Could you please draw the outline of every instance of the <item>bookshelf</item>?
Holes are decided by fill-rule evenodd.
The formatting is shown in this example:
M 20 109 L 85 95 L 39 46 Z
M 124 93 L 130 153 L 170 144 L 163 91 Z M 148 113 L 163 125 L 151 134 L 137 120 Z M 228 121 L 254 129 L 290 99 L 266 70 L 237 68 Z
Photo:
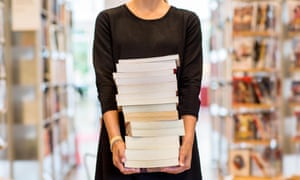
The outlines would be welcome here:
M 299 173 L 300 169 L 299 166 L 300 146 L 300 142 L 299 140 L 300 134 L 300 74 L 299 67 L 300 69 L 300 41 L 299 37 L 300 27 L 299 29 L 300 22 L 299 13 L 300 2 L 298 1 L 286 0 L 285 2 L 286 8 L 285 15 L 283 19 L 284 35 L 284 42 L 285 46 L 284 53 L 284 62 L 285 60 L 284 69 L 286 84 L 285 95 L 287 107 L 285 110 L 286 136 L 287 141 L 286 142 L 287 148 L 289 146 L 288 153 L 295 156 L 295 160 L 297 163 L 296 167 L 293 172 L 294 178 L 289 179 L 299 179 Z
M 11 113 L 7 110 L 10 108 L 8 103 L 10 99 L 10 85 L 9 87 L 10 78 L 7 74 L 7 70 L 9 69 L 10 65 L 10 44 L 9 33 L 8 14 L 8 6 L 7 8 L 8 0 L 1 0 L 0 3 L 0 170 L 1 168 L 0 175 L 0 180 L 10 180 L 12 177 L 12 152 L 11 154 L 12 148 L 11 137 L 12 128 L 10 118 Z
M 281 128 L 283 124 L 282 119 L 283 104 L 279 103 L 283 100 L 281 85 L 283 79 L 282 68 L 281 49 L 282 45 L 281 12 L 282 1 L 234 0 L 227 0 L 225 1 L 215 1 L 217 5 L 212 14 L 213 19 L 216 13 L 222 20 L 212 19 L 212 25 L 213 30 L 218 29 L 223 32 L 218 35 L 214 32 L 212 34 L 212 47 L 211 51 L 213 59 L 211 66 L 211 71 L 213 75 L 213 79 L 226 79 L 227 84 L 221 84 L 215 81 L 212 85 L 211 98 L 213 100 L 212 109 L 212 116 L 216 119 L 226 119 L 221 126 L 217 129 L 226 143 L 219 145 L 222 152 L 228 154 L 218 158 L 221 176 L 228 174 L 234 175 L 234 179 L 273 179 L 282 176 L 282 136 L 283 132 Z M 226 56 L 221 60 L 213 60 L 216 56 L 214 50 L 224 48 Z M 240 168 L 236 167 L 236 160 L 240 158 L 247 164 Z M 266 152 L 272 152 L 270 157 L 266 157 Z
M 11 33 L 12 65 L 9 74 L 12 78 L 11 84 L 12 92 L 11 109 L 13 116 L 12 118 L 14 131 L 13 138 L 14 143 L 13 160 L 14 165 L 13 174 L 15 179 L 30 179 L 34 180 L 45 179 L 51 179 L 56 180 L 63 179 L 70 170 L 76 165 L 75 158 L 75 132 L 73 124 L 73 91 L 71 77 L 72 58 L 70 51 L 71 10 L 69 6 L 69 1 L 61 0 L 34 0 L 29 4 L 24 1 L 10 0 L 11 20 Z

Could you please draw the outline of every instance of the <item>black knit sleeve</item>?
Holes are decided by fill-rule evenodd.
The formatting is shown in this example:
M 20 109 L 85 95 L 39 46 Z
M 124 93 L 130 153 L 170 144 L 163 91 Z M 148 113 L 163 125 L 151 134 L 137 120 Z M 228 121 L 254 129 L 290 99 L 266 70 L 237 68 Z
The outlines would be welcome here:
M 97 90 L 98 94 L 98 98 L 101 104 L 102 113 L 103 115 L 106 111 L 113 110 L 117 110 L 117 105 L 115 97 L 116 92 L 116 88 L 115 84 L 113 80 L 112 73 L 115 67 L 113 60 L 111 31 L 109 17 L 105 12 L 101 12 L 97 17 L 95 25 L 94 39 L 93 44 L 93 62 L 95 73 Z
M 179 113 L 182 115 L 193 115 L 198 118 L 198 116 L 200 105 L 199 95 L 201 86 L 202 74 L 202 65 L 203 61 L 202 48 L 202 43 L 201 26 L 199 18 L 193 13 L 190 13 L 187 20 L 184 49 L 183 50 L 183 59 L 181 62 L 181 78 L 180 76 L 181 91 L 180 89 L 181 94 L 179 100 Z

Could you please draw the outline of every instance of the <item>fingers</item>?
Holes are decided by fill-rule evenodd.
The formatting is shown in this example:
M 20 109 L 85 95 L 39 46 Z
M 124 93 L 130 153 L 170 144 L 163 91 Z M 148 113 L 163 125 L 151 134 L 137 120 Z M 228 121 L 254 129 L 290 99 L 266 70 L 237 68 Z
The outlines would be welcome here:
M 141 170 L 134 168 L 125 168 L 124 165 L 126 159 L 125 158 L 125 145 L 123 141 L 117 141 L 112 148 L 113 159 L 113 163 L 120 171 L 122 173 L 127 175 L 137 173 L 141 172 L 139 171 Z
M 171 167 L 162 168 L 161 171 L 162 172 L 168 173 L 171 174 L 178 174 L 190 169 L 191 167 L 192 152 L 191 148 L 187 148 L 184 146 L 183 145 L 180 149 L 179 160 L 179 166 Z

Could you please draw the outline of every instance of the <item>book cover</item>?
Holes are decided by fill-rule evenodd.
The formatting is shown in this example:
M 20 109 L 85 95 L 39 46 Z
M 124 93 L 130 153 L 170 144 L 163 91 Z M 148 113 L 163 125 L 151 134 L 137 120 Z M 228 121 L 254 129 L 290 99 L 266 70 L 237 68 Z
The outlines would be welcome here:
M 254 6 L 250 3 L 240 3 L 234 7 L 233 14 L 233 31 L 235 32 L 248 31 L 248 32 L 252 30 L 253 28 Z
M 288 13 L 288 31 L 291 32 L 300 32 L 300 2 L 298 1 L 287 1 Z
M 253 66 L 253 58 L 254 40 L 251 38 L 238 38 L 240 39 L 235 39 L 233 42 L 233 48 L 232 57 L 233 55 L 232 64 L 232 68 L 233 70 L 237 69 L 240 70 L 247 69 L 251 69 Z
M 253 103 L 255 102 L 254 95 L 254 90 L 252 84 L 252 77 L 248 76 L 243 76 L 245 77 L 234 77 L 233 80 L 233 92 L 232 90 L 233 96 L 233 103 Z
M 249 149 L 233 149 L 229 151 L 229 169 L 230 173 L 234 176 L 250 176 L 251 165 L 250 164 L 250 156 L 251 150 Z
M 292 67 L 296 68 L 300 68 L 300 39 L 296 38 L 293 38 L 292 43 L 293 54 L 291 55 L 292 59 L 291 58 L 292 62 L 293 67 L 292 65 Z

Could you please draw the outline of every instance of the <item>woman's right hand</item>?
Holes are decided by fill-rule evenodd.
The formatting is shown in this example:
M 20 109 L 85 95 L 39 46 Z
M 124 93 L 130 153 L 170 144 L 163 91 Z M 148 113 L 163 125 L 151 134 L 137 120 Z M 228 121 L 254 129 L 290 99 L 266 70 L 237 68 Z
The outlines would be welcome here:
M 112 151 L 113 162 L 114 166 L 118 168 L 119 169 L 121 173 L 128 175 L 131 174 L 140 173 L 140 170 L 136 168 L 128 168 L 124 167 L 125 159 L 126 161 L 125 152 L 125 145 L 124 141 L 118 141 L 113 144 L 111 149 Z

